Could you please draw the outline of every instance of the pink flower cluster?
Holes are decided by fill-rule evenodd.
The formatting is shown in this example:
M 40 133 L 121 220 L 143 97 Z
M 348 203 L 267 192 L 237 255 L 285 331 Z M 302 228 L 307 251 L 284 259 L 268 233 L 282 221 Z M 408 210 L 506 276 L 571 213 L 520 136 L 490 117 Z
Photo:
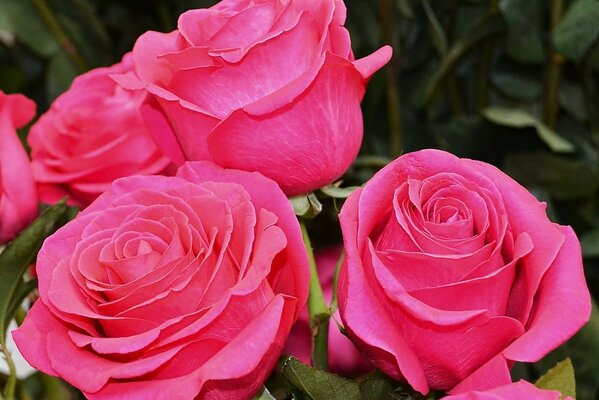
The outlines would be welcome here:
M 389 46 L 356 61 L 345 25 L 346 10 L 342 0 L 224 0 L 211 8 L 188 11 L 180 16 L 177 30 L 169 33 L 146 32 L 119 64 L 82 74 L 33 126 L 27 139 L 31 149 L 31 163 L 15 131 L 33 119 L 36 105 L 21 95 L 0 95 L 0 243 L 8 242 L 37 215 L 38 198 L 49 204 L 65 196 L 84 211 L 46 240 L 36 260 L 40 297 L 13 336 L 22 354 L 38 370 L 64 379 L 91 399 L 250 399 L 266 381 L 284 348 L 309 363 L 311 333 L 305 309 L 310 277 L 308 260 L 298 221 L 286 196 L 305 194 L 339 179 L 357 157 L 363 133 L 360 105 L 369 77 L 391 59 Z M 329 350 L 332 369 L 349 376 L 376 368 L 422 393 L 440 389 L 451 395 L 446 399 L 558 399 L 560 393 L 539 390 L 525 382 L 511 383 L 509 370 L 515 361 L 535 362 L 572 336 L 590 317 L 590 297 L 584 278 L 580 246 L 572 229 L 549 222 L 543 204 L 501 171 L 485 163 L 458 158 L 442 151 L 424 150 L 397 158 L 351 195 L 340 212 L 344 254 L 338 284 L 339 317 L 348 335 L 344 338 L 332 321 Z M 330 299 L 340 247 L 316 255 L 325 295 Z

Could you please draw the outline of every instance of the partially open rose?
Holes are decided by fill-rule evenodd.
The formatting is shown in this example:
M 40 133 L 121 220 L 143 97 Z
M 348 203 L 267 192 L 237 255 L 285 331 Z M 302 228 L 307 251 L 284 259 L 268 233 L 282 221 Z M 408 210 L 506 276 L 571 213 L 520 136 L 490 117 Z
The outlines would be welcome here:
M 303 0 L 225 0 L 210 8 L 191 10 L 179 16 L 178 29 L 170 33 L 147 32 L 137 40 L 133 52 L 136 76 L 118 77 L 118 82 L 131 89 L 146 89 L 150 95 L 143 113 L 157 141 L 169 156 L 178 164 L 186 160 L 213 160 L 222 166 L 260 172 L 276 181 L 288 195 L 302 194 L 327 184 L 341 176 L 354 160 L 361 145 L 363 126 L 360 105 L 368 78 L 390 60 L 392 50 L 387 46 L 363 59 L 355 60 L 351 50 L 349 34 L 344 26 L 347 11 L 342 0 L 307 1 Z
M 141 176 L 121 179 L 76 218 L 46 240 L 37 259 L 40 299 L 33 306 L 14 338 L 22 354 L 36 368 L 48 374 L 59 376 L 82 391 L 90 399 L 144 399 L 157 398 L 180 399 L 250 399 L 264 382 L 275 364 L 292 325 L 307 300 L 309 272 L 299 226 L 288 200 L 274 182 L 256 173 L 222 169 L 210 163 L 184 164 L 177 177 Z
M 10 240 L 23 228 L 34 219 L 38 212 L 37 193 L 31 170 L 29 158 L 15 130 L 24 126 L 34 118 L 36 106 L 33 101 L 20 94 L 14 94 L 8 95 L 0 90 L 0 245 Z
M 48 111 L 41 116 L 29 133 L 28 142 L 32 150 L 32 166 L 42 202 L 53 203 L 68 195 L 70 203 L 83 207 L 89 204 L 111 185 L 114 180 L 124 176 L 157 174 L 163 172 L 170 162 L 153 141 L 142 119 L 140 107 L 144 99 L 143 93 L 132 93 L 121 88 L 108 75 L 129 72 L 132 67 L 131 57 L 128 53 L 121 62 L 109 67 L 95 69 L 76 78 L 69 89 L 55 100 Z
M 511 382 L 508 369 L 514 361 L 535 362 L 569 338 L 587 321 L 590 314 L 590 297 L 585 281 L 579 244 L 571 228 L 558 225 L 548 220 L 544 204 L 539 202 L 524 188 L 493 166 L 480 162 L 458 158 L 442 151 L 425 150 L 402 156 L 382 169 L 365 186 L 352 194 L 343 207 L 340 217 L 347 257 L 341 272 L 338 292 L 341 315 L 349 336 L 366 357 L 390 376 L 407 381 L 418 391 L 426 393 L 431 389 L 449 390 L 460 384 L 459 389 L 482 390 Z

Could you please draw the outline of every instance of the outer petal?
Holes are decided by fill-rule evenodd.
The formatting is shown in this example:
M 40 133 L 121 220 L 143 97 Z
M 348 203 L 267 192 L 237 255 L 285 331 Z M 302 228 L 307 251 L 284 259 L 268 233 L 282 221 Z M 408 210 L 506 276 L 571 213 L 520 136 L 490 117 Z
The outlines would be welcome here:
M 452 389 L 449 393 L 456 394 L 477 390 L 481 391 L 511 383 L 511 378 L 509 368 L 507 361 L 503 355 L 499 354 L 493 358 Z
M 530 320 L 527 332 L 508 347 L 504 352 L 505 356 L 509 359 L 518 361 L 535 362 L 570 338 L 589 320 L 591 311 L 591 302 L 590 295 L 585 279 L 579 242 L 571 227 L 559 227 L 566 239 L 564 244 L 553 263 L 543 278 L 535 300 L 536 308 Z
M 30 309 L 22 325 L 12 333 L 14 339 L 16 344 L 24 358 L 35 368 L 48 375 L 57 376 L 57 372 L 53 368 L 47 353 L 47 333 L 51 331 L 63 329 L 61 322 L 55 318 L 40 299 Z
M 227 167 L 258 171 L 279 183 L 286 194 L 294 195 L 308 192 L 331 182 L 342 175 L 356 157 L 362 138 L 362 119 L 360 105 L 364 92 L 364 82 L 353 66 L 347 61 L 329 53 L 319 74 L 307 91 L 288 105 L 266 115 L 252 115 L 245 110 L 237 110 L 217 126 L 208 138 L 208 144 L 216 162 Z
M 533 400 L 559 400 L 561 396 L 560 392 L 539 389 L 530 383 L 522 380 L 518 382 L 506 384 L 486 391 L 471 391 L 466 393 L 448 396 L 443 399 L 449 400 Z M 569 396 L 567 399 L 571 399 Z
M 351 339 L 365 357 L 386 373 L 397 379 L 405 378 L 411 386 L 423 394 L 427 393 L 429 389 L 422 366 L 384 306 L 372 291 L 364 273 L 356 235 L 358 228 L 358 204 L 363 190 L 358 189 L 348 198 L 340 214 L 340 221 L 344 239 L 344 245 L 346 252 L 346 259 L 340 271 L 338 294 L 340 315 Z M 376 319 L 368 318 L 369 315 L 377 315 Z
M 35 114 L 35 103 L 22 95 L 6 95 L 0 91 L 0 243 L 4 243 L 12 238 L 37 215 L 37 194 L 28 157 L 16 133 L 16 128 L 23 126 L 32 119 Z

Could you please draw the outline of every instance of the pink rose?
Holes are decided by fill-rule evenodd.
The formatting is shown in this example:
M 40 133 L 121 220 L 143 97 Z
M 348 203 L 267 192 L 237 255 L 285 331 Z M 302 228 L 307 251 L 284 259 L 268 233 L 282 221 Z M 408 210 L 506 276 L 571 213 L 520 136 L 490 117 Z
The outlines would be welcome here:
M 47 374 L 58 376 L 81 390 L 90 399 L 142 399 L 157 398 L 180 399 L 249 399 L 263 384 L 276 362 L 291 328 L 307 298 L 309 271 L 298 222 L 286 197 L 274 182 L 256 173 L 223 169 L 208 162 L 186 163 L 179 169 L 177 177 L 141 176 L 122 178 L 73 220 L 45 241 L 37 259 L 40 299 L 33 306 L 22 325 L 14 334 L 15 342 L 31 365 Z
M 180 164 L 185 160 L 213 160 L 221 166 L 259 172 L 276 181 L 288 195 L 302 194 L 328 184 L 342 175 L 354 160 L 361 145 L 363 126 L 360 105 L 368 78 L 390 60 L 391 48 L 387 46 L 367 57 L 356 61 L 353 56 L 348 32 L 343 26 L 346 16 L 346 8 L 342 0 L 303 1 L 297 0 L 225 0 L 210 8 L 188 11 L 180 16 L 177 30 L 167 34 L 149 31 L 138 39 L 133 51 L 136 77 L 131 74 L 117 78 L 122 85 L 131 89 L 146 89 L 150 95 L 144 107 L 144 115 L 157 141 L 174 162 Z
M 34 178 L 38 182 L 41 200 L 50 204 L 67 195 L 73 204 L 85 207 L 109 187 L 113 180 L 124 176 L 154 174 L 160 173 L 169 165 L 169 161 L 158 148 L 145 127 L 139 108 L 145 97 L 143 93 L 135 93 L 122 89 L 110 78 L 110 74 L 124 73 L 132 69 L 131 56 L 126 55 L 122 62 L 106 68 L 95 69 L 76 78 L 68 91 L 56 99 L 50 108 L 31 129 L 28 139 L 31 150 Z
M 559 400 L 562 398 L 560 392 L 556 391 L 538 389 L 535 386 L 528 382 L 521 380 L 521 381 L 505 385 L 485 391 L 471 391 L 466 393 L 444 397 L 443 400 Z M 574 400 L 568 396 L 563 400 Z
M 338 292 L 341 315 L 350 337 L 365 356 L 388 375 L 406 381 L 422 394 L 432 389 L 453 389 L 457 384 L 475 391 L 510 383 L 509 368 L 514 361 L 534 362 L 568 339 L 588 320 L 590 313 L 590 297 L 585 281 L 579 244 L 572 229 L 552 223 L 546 216 L 545 205 L 537 201 L 529 192 L 498 169 L 485 163 L 459 158 L 441 151 L 426 150 L 402 156 L 381 170 L 365 186 L 352 194 L 343 207 L 340 217 L 347 257 L 341 272 Z
M 337 310 L 331 319 L 329 326 L 328 352 L 329 358 L 329 369 L 333 372 L 347 376 L 356 376 L 372 369 L 371 365 L 363 358 L 349 339 L 341 333 L 337 326 L 336 321 L 341 321 Z M 301 314 L 299 319 L 293 327 L 286 344 L 284 353 L 292 355 L 309 365 L 311 361 L 311 332 L 309 324 L 309 317 L 307 307 Z M 315 256 L 320 279 L 327 302 L 331 301 L 333 289 L 333 283 L 336 266 L 342 251 L 341 247 L 329 248 L 316 253 Z
M 0 90 L 0 245 L 12 239 L 17 233 L 34 219 L 38 211 L 37 194 L 35 184 L 32 176 L 29 159 L 15 130 L 22 127 L 32 120 L 35 115 L 36 107 L 34 102 L 20 94 L 7 95 Z

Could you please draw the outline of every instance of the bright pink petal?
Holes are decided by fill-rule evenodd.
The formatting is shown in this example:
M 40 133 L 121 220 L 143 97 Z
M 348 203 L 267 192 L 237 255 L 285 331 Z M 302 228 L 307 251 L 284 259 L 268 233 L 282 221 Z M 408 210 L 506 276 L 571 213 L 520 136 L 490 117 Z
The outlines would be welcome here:
M 243 110 L 236 111 L 218 125 L 208 138 L 208 145 L 217 163 L 227 167 L 258 171 L 278 182 L 287 195 L 301 194 L 328 184 L 343 174 L 357 154 L 362 138 L 362 122 L 360 102 L 364 93 L 364 82 L 350 63 L 329 53 L 324 65 L 316 79 L 305 93 L 285 107 L 266 115 L 251 115 Z
M 509 346 L 504 352 L 505 356 L 509 359 L 518 361 L 535 362 L 566 341 L 571 337 L 589 320 L 591 311 L 591 301 L 584 274 L 580 245 L 574 231 L 569 227 L 559 227 L 565 238 L 565 242 L 561 249 L 540 283 L 539 291 L 535 297 L 536 308 L 531 317 L 526 333 Z

